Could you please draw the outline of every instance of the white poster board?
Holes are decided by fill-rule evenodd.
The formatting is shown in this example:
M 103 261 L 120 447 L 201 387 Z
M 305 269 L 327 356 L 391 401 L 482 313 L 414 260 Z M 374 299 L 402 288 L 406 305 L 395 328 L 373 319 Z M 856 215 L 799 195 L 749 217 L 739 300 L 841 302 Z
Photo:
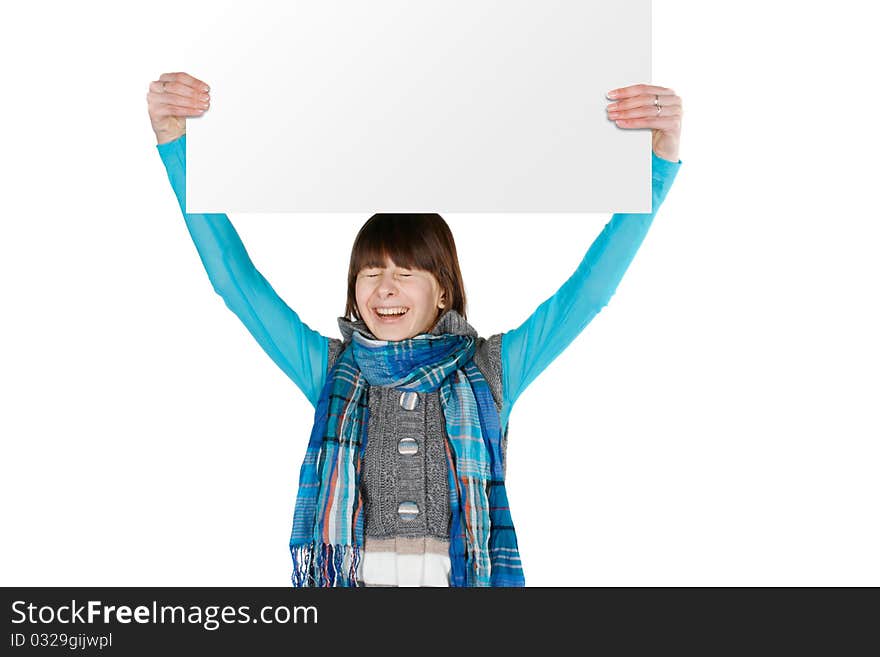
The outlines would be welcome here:
M 642 82 L 651 83 L 651 0 L 369 0 L 290 0 L 214 4 L 195 40 L 190 72 L 211 85 L 211 107 L 203 116 L 187 120 L 187 212 L 651 212 L 651 129 L 625 129 L 606 118 L 608 90 Z

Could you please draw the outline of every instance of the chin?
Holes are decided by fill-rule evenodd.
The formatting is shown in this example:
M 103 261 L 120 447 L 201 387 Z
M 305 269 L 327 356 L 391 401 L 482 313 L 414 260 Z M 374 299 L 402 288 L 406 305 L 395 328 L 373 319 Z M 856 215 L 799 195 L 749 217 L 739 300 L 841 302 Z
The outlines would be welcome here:
M 379 325 L 371 329 L 373 335 L 380 339 L 397 341 L 407 339 L 419 334 L 413 327 L 395 326 L 387 326 Z
M 388 329 L 384 327 L 380 327 L 372 333 L 379 339 L 393 341 L 398 341 L 406 339 L 413 336 L 410 333 L 399 329 Z

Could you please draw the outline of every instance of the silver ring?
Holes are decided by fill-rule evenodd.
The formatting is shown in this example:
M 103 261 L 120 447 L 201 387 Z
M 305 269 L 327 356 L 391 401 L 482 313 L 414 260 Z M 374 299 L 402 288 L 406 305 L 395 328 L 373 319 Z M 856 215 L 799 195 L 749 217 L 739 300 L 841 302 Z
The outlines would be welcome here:
M 662 106 L 660 105 L 659 100 L 659 96 L 655 95 L 654 105 L 657 107 L 657 116 L 659 116 L 661 111 Z
M 162 84 L 163 84 L 162 91 L 164 94 L 166 90 L 167 81 L 163 81 Z

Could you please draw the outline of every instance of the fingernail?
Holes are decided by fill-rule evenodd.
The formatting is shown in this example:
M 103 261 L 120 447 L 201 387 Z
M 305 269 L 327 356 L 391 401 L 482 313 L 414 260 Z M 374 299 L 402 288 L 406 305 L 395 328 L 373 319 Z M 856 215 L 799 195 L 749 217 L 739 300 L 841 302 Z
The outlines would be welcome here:
M 606 93 L 607 97 L 611 98 L 615 98 L 618 96 L 617 95 L 616 91 L 613 90 Z

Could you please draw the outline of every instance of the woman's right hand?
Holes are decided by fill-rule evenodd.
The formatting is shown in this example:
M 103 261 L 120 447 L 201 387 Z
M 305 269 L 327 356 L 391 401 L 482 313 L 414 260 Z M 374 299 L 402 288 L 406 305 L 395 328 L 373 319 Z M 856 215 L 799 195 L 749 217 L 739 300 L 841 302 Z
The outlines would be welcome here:
M 159 144 L 170 142 L 182 136 L 186 131 L 186 116 L 200 116 L 208 109 L 210 100 L 207 84 L 183 72 L 161 74 L 157 81 L 152 81 L 146 96 L 151 123 Z

